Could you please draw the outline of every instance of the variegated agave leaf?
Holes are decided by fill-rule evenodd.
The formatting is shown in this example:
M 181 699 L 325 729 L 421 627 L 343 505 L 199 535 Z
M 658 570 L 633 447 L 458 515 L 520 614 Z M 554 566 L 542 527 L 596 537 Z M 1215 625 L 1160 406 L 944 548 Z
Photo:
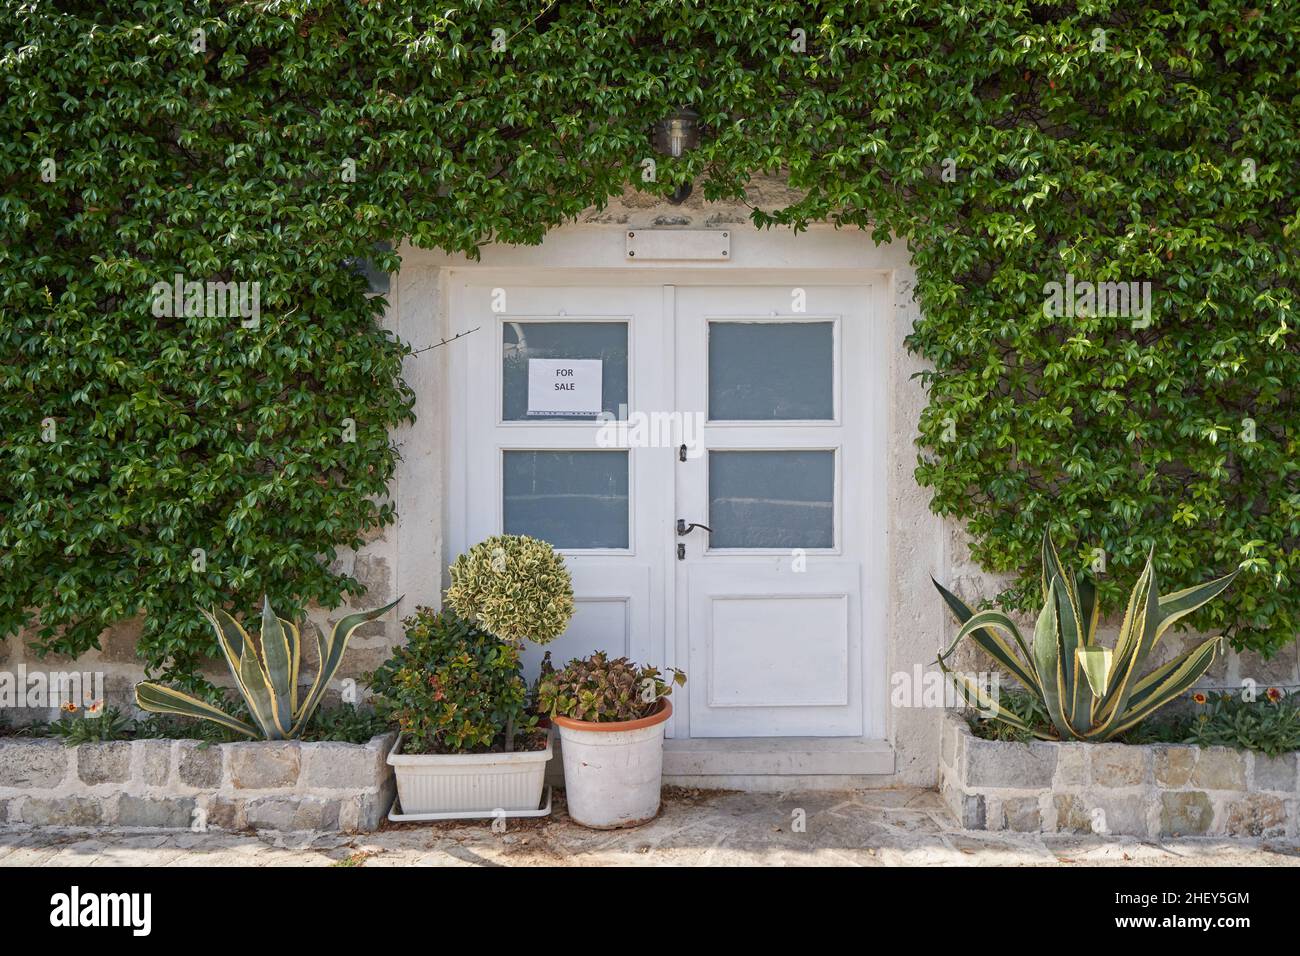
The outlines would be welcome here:
M 348 641 L 358 627 L 381 616 L 396 606 L 400 602 L 400 598 L 382 607 L 346 616 L 337 622 L 327 641 L 316 624 L 312 624 L 318 650 L 319 670 L 304 700 L 292 729 L 293 737 L 299 734 L 319 704 L 340 666 Z
M 940 657 L 940 664 L 953 653 L 961 640 L 969 637 L 994 660 L 1028 688 L 1036 688 L 1038 681 L 1028 648 L 1015 622 L 1007 615 L 998 611 L 982 611 L 976 623 L 966 627 L 976 614 L 959 598 L 932 578 L 932 582 L 963 627 L 948 649 Z
M 1023 732 L 1046 739 L 1047 735 L 1032 727 L 1011 711 L 1003 706 L 997 695 L 989 693 L 988 689 L 979 681 L 959 672 L 950 670 L 941 657 L 937 662 L 940 668 L 960 694 L 968 706 L 980 712 L 982 716 L 1008 724 Z
M 154 682 L 142 682 L 136 685 L 135 694 L 137 705 L 143 710 L 153 713 L 166 713 L 209 720 L 254 739 L 259 737 L 258 730 L 245 722 L 229 715 L 216 707 L 188 694 Z
M 1077 652 L 1078 661 L 1085 674 L 1089 686 L 1094 697 L 1101 698 L 1106 692 L 1113 651 L 1109 648 L 1097 646 L 1093 647 L 1080 648 Z
M 1108 740 L 1133 727 L 1195 684 L 1213 662 L 1219 639 L 1212 639 L 1141 677 L 1143 666 L 1165 630 L 1228 588 L 1237 572 L 1198 586 L 1159 597 L 1152 553 L 1131 592 L 1115 648 L 1101 647 L 1096 640 L 1099 612 L 1095 589 L 1089 581 L 1079 581 L 1063 565 L 1049 534 L 1044 535 L 1042 552 L 1044 605 L 1037 621 L 1031 646 L 1027 650 L 1012 619 L 997 611 L 974 612 L 935 581 L 937 588 L 962 625 L 952 645 L 940 656 L 939 665 L 948 673 L 944 660 L 968 637 L 1019 679 L 1028 692 L 1037 696 L 1061 739 Z M 967 701 L 1020 730 L 1028 730 L 1023 721 L 986 701 L 972 682 L 952 675 Z M 1023 652 L 1028 664 L 1022 664 L 1015 650 Z
M 278 617 L 264 596 L 259 635 L 254 640 L 231 615 L 220 609 L 203 613 L 212 626 L 237 687 L 256 726 L 225 714 L 218 708 L 182 692 L 149 681 L 136 685 L 136 702 L 146 711 L 209 719 L 249 737 L 271 740 L 293 739 L 300 736 L 338 670 L 351 635 L 362 624 L 380 617 L 398 604 L 401 598 L 382 607 L 346 616 L 337 623 L 327 641 L 316 627 L 315 631 L 321 667 L 307 695 L 300 703 L 298 686 L 301 657 L 300 630 L 290 622 Z

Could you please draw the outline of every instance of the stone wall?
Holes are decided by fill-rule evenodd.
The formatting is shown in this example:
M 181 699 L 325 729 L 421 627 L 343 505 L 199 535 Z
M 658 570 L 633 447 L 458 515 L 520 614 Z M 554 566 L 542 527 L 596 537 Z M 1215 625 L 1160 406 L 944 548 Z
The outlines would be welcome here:
M 951 711 L 944 716 L 941 743 L 941 795 L 965 829 L 1087 833 L 1149 837 L 1174 836 L 1296 837 L 1300 785 L 1296 752 L 1275 758 L 1221 747 L 1034 742 L 1020 743 L 983 740 L 974 736 L 964 718 Z
M 396 735 L 386 733 L 363 745 L 327 742 L 248 742 L 206 745 L 192 740 L 139 740 L 68 746 L 56 739 L 0 738 L 0 828 L 54 826 L 238 831 L 250 828 L 284 831 L 317 830 L 352 832 L 374 830 L 388 811 L 395 793 L 392 771 L 385 761 Z

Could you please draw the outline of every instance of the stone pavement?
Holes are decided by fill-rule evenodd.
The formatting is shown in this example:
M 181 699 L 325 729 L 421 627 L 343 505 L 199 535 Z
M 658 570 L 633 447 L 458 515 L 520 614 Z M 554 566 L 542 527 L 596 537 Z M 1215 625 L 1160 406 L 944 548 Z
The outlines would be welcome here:
M 505 833 L 494 833 L 489 823 L 388 824 L 378 833 L 358 835 L 249 833 L 245 834 L 139 833 L 96 831 L 0 831 L 0 866 L 544 866 L 917 865 L 949 866 L 1238 865 L 1300 865 L 1300 841 L 1194 838 L 1156 841 L 1133 838 L 972 832 L 961 830 L 936 793 L 927 789 L 767 794 L 672 789 L 666 792 L 663 811 L 653 823 L 632 830 L 600 832 L 577 827 L 566 816 L 560 794 L 551 819 L 510 822 Z

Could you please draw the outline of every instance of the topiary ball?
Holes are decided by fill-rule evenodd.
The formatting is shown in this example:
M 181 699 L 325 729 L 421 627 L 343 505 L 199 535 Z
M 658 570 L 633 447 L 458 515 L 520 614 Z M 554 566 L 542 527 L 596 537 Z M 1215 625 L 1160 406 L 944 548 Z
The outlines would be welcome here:
M 549 643 L 566 630 L 575 610 L 571 578 L 561 555 L 547 542 L 526 536 L 501 535 L 488 538 L 458 557 L 450 568 L 451 585 L 446 594 L 446 601 L 457 614 L 503 640 L 517 642 L 527 639 L 539 644 Z

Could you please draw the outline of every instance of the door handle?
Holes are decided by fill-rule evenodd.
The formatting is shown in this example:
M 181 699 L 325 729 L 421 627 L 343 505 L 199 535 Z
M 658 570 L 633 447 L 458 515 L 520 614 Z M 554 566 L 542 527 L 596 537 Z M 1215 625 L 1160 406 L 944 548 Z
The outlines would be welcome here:
M 698 528 L 712 533 L 712 529 L 706 525 L 698 523 L 692 523 L 688 524 L 684 519 L 678 519 L 676 523 L 676 532 L 678 536 L 683 536 Z

